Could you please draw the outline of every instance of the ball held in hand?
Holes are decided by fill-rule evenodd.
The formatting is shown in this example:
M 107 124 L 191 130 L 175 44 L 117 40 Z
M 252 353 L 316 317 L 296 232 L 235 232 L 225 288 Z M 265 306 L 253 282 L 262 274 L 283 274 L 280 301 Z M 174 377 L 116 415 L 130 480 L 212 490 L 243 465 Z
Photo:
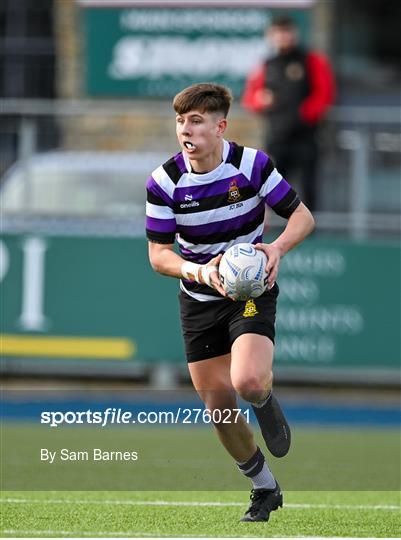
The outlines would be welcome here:
M 233 299 L 244 301 L 250 298 L 257 298 L 266 290 L 267 286 L 268 273 L 266 272 L 267 256 L 263 251 L 257 250 L 252 244 L 246 243 L 239 243 L 228 249 L 224 254 L 220 262 L 219 269 L 222 285 L 228 296 Z

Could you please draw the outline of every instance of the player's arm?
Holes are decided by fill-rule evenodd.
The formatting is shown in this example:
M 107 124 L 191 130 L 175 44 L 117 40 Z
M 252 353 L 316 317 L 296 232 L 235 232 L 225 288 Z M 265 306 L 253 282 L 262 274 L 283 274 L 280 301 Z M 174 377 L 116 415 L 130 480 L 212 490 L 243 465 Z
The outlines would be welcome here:
M 281 235 L 271 244 L 266 244 L 262 243 L 255 246 L 265 252 L 268 258 L 266 270 L 269 273 L 268 284 L 269 289 L 273 286 L 278 274 L 278 270 L 281 257 L 298 244 L 307 236 L 311 233 L 314 228 L 314 220 L 312 215 L 305 205 L 301 201 L 293 189 L 276 169 L 274 164 L 268 156 L 259 151 L 258 156 L 261 166 L 260 185 L 254 185 L 258 191 L 259 195 L 263 198 L 268 206 L 278 215 L 288 220 L 285 228 Z
M 161 244 L 149 241 L 148 246 L 150 264 L 155 271 L 163 275 L 190 280 L 202 284 L 206 284 L 216 289 L 224 296 L 227 296 L 221 284 L 218 271 L 218 266 L 222 255 L 219 255 L 204 265 L 197 264 L 189 261 L 186 261 L 173 251 L 173 244 Z
M 277 278 L 280 260 L 284 255 L 298 244 L 302 242 L 314 229 L 314 219 L 311 213 L 305 205 L 301 202 L 290 215 L 286 226 L 284 230 L 275 241 L 269 244 L 257 244 L 255 247 L 265 252 L 268 258 L 266 269 L 269 274 L 268 283 L 268 288 L 272 287 Z

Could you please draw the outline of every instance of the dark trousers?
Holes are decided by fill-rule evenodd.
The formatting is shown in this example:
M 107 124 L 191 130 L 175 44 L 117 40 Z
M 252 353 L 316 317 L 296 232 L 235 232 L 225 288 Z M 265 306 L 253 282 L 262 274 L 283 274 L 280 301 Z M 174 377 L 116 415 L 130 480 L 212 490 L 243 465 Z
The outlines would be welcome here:
M 267 152 L 272 158 L 277 169 L 289 183 L 298 181 L 302 190 L 301 199 L 311 211 L 316 210 L 317 194 L 317 181 L 316 177 L 318 152 L 315 136 L 315 131 L 298 135 L 297 137 L 281 141 L 276 141 L 272 140 L 267 142 Z

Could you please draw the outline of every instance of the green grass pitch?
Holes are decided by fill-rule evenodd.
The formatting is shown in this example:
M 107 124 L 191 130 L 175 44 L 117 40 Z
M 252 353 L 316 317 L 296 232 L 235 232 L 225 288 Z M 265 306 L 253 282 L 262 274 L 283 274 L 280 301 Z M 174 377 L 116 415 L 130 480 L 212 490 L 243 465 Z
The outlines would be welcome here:
M 239 523 L 240 519 L 247 507 L 249 498 L 248 480 L 242 477 L 216 439 L 211 428 L 186 428 L 114 429 L 103 431 L 87 429 L 40 429 L 32 424 L 14 423 L 2 427 L 2 505 L 1 536 L 6 537 L 296 537 L 304 536 L 315 537 L 401 537 L 401 507 L 399 487 L 400 465 L 400 439 L 398 430 L 313 428 L 293 426 L 294 444 L 288 456 L 280 460 L 266 456 L 284 491 L 284 507 L 272 513 L 269 523 Z M 113 449 L 133 448 L 139 452 L 140 458 L 135 465 L 107 463 L 96 465 L 90 463 L 52 464 L 40 463 L 38 457 L 39 447 L 60 448 L 67 446 L 72 449 L 98 447 Z
M 207 537 L 294 537 L 305 536 L 398 537 L 400 533 L 400 500 L 398 492 L 286 492 L 284 508 L 272 513 L 269 523 L 240 523 L 239 519 L 246 508 L 247 492 L 194 492 L 2 492 L 3 515 L 2 536 L 57 537 L 119 537 L 186 537 L 190 536 Z

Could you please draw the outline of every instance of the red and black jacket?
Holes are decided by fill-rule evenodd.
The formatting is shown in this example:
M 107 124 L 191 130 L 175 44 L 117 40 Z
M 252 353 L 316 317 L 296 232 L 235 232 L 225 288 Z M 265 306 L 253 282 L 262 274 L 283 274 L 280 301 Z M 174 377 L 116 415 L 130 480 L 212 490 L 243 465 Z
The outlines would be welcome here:
M 242 100 L 243 107 L 254 112 L 267 114 L 273 137 L 285 137 L 317 125 L 333 102 L 335 95 L 335 85 L 334 76 L 329 62 L 325 56 L 316 52 L 309 52 L 297 47 L 291 51 L 274 57 L 268 60 L 251 73 L 247 80 Z M 266 109 L 260 99 L 260 90 L 265 88 L 271 90 L 274 95 L 274 102 L 272 106 Z

